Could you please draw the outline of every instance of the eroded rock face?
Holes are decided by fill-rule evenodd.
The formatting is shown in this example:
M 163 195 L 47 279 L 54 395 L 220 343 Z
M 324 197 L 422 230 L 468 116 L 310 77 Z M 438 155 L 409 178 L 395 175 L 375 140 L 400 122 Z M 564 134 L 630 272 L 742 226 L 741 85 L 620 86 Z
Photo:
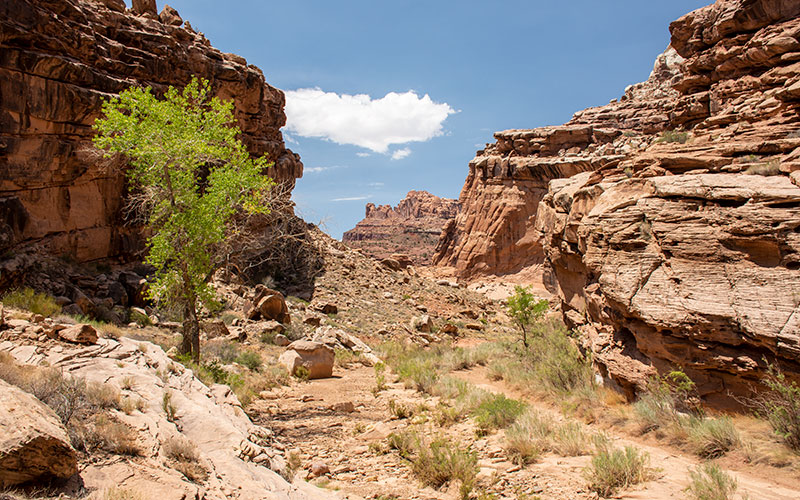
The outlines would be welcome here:
M 369 255 L 378 259 L 384 259 L 396 254 L 408 255 L 414 264 L 428 264 L 433 254 L 438 238 L 446 224 L 455 217 L 458 207 L 457 200 L 441 198 L 424 191 L 412 191 L 396 206 L 367 204 L 365 218 L 357 224 L 355 228 L 344 233 L 342 241 L 355 248 L 361 248 Z
M 565 320 L 580 331 L 602 374 L 632 396 L 658 371 L 681 367 L 694 379 L 707 400 L 727 403 L 729 394 L 744 396 L 763 374 L 767 362 L 778 362 L 788 373 L 800 373 L 800 187 L 800 3 L 779 0 L 721 0 L 671 23 L 672 46 L 658 58 L 649 81 L 627 88 L 623 98 L 608 105 L 579 112 L 563 127 L 497 133 L 497 141 L 473 160 L 461 200 L 463 209 L 441 240 L 435 261 L 468 277 L 513 272 L 541 263 L 544 281 L 561 300 Z
M 76 452 L 72 447 L 66 430 L 54 412 L 33 396 L 0 379 L 0 437 L 0 489 L 42 478 L 51 479 L 66 479 L 78 473 Z
M 142 247 L 135 231 L 124 226 L 120 211 L 126 190 L 119 160 L 103 160 L 91 146 L 92 124 L 99 115 L 101 101 L 135 84 L 153 87 L 158 94 L 170 85 L 183 86 L 195 75 L 208 79 L 217 95 L 235 102 L 235 116 L 248 149 L 255 155 L 268 154 L 275 164 L 268 174 L 292 186 L 303 170 L 298 156 L 285 148 L 280 129 L 285 123 L 283 92 L 267 84 L 261 71 L 241 57 L 217 51 L 203 35 L 183 25 L 176 10 L 165 7 L 160 20 L 154 0 L 134 1 L 132 11 L 125 11 L 123 2 L 116 0 L 7 0 L 0 3 L 0 145 L 0 249 L 29 244 L 58 255 L 69 254 L 80 261 L 134 253 Z

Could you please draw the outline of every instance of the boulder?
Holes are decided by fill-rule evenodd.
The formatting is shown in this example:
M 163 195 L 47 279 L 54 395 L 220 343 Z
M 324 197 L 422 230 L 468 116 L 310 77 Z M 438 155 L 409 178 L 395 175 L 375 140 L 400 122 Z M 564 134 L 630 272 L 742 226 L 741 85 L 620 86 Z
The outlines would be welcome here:
M 324 314 L 338 314 L 338 305 L 328 302 L 321 302 L 313 305 L 314 309 Z
M 69 326 L 62 329 L 58 329 L 57 333 L 60 338 L 68 342 L 82 344 L 92 345 L 97 343 L 98 339 L 97 331 L 91 325 L 85 324 L 79 324 L 77 325 Z
M 121 12 L 125 12 L 126 6 L 124 0 L 99 0 L 99 3 L 103 4 L 108 8 L 114 11 Z
M 132 8 L 133 12 L 139 15 L 148 14 L 157 15 L 157 11 L 156 0 L 132 0 Z
M 201 331 L 205 333 L 208 339 L 213 339 L 219 337 L 226 337 L 231 334 L 227 327 L 223 321 L 201 321 L 200 324 Z
M 458 333 L 458 328 L 455 324 L 451 323 L 445 323 L 440 330 L 442 334 L 443 333 L 451 335 L 457 335 Z
M 287 349 L 279 358 L 279 363 L 283 365 L 291 374 L 295 374 L 298 368 L 302 366 L 308 371 L 309 379 L 327 378 L 332 376 L 335 354 L 334 349 L 320 342 L 304 340 L 298 340 L 290 344 Z
M 281 334 L 277 334 L 274 339 L 274 344 L 278 346 L 284 347 L 289 345 L 292 342 L 285 335 Z
M 68 433 L 54 412 L 33 396 L 0 379 L 0 488 L 6 488 L 37 479 L 67 479 L 78 473 L 76 452 L 70 444 Z
M 415 331 L 427 333 L 431 333 L 433 330 L 433 321 L 429 315 L 425 314 L 426 315 L 419 316 L 412 318 L 410 327 L 412 331 Z
M 180 26 L 183 24 L 183 20 L 176 9 L 166 4 L 159 15 L 159 20 L 164 24 L 174 26 Z
M 256 307 L 263 319 L 270 320 L 275 320 L 284 323 L 289 323 L 289 315 L 287 306 L 282 295 L 277 294 L 275 295 L 270 295 L 263 298 L 257 303 Z

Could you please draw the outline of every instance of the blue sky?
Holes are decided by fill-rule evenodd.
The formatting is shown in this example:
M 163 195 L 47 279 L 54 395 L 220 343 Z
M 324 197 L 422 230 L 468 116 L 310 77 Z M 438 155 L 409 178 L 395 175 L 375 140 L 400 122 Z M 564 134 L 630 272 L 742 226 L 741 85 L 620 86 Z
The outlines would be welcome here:
M 337 238 L 364 216 L 364 203 L 395 204 L 411 189 L 423 189 L 440 196 L 457 198 L 465 178 L 469 161 L 497 130 L 562 124 L 576 111 L 619 97 L 626 86 L 647 79 L 656 57 L 669 43 L 668 23 L 712 0 L 673 0 L 661 2 L 638 0 L 506 1 L 368 0 L 287 0 L 282 2 L 259 0 L 170 0 L 170 4 L 221 51 L 237 53 L 261 68 L 270 84 L 289 92 L 290 148 L 301 155 L 307 171 L 293 192 L 299 214 Z

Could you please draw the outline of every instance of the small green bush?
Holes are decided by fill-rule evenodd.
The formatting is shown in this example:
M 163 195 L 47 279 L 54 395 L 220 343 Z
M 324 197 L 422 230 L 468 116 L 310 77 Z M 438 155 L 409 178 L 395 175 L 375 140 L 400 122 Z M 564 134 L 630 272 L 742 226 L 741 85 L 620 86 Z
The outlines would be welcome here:
M 772 161 L 751 166 L 746 169 L 744 173 L 748 175 L 773 176 L 781 174 L 780 167 L 780 162 L 777 160 L 772 160 Z
M 792 449 L 800 452 L 800 388 L 795 381 L 788 381 L 783 373 L 775 367 L 770 365 L 766 376 L 762 379 L 762 383 L 766 386 L 768 390 L 747 402 L 755 409 L 757 415 L 767 420 L 776 434 Z
M 459 481 L 461 498 L 466 499 L 473 488 L 478 470 L 478 462 L 477 455 L 473 450 L 463 449 L 443 438 L 438 438 L 426 445 L 420 445 L 416 456 L 412 460 L 412 469 L 417 477 L 426 485 L 437 488 L 454 481 Z
M 241 365 L 246 367 L 252 371 L 259 371 L 263 364 L 263 360 L 258 352 L 248 350 L 243 352 L 236 358 L 235 362 Z
M 695 419 L 689 429 L 689 441 L 692 446 L 695 453 L 702 458 L 710 459 L 719 457 L 724 455 L 741 444 L 740 436 L 732 421 L 729 417 L 715 418 Z
M 501 394 L 497 394 L 490 397 L 479 404 L 472 413 L 479 430 L 483 432 L 487 432 L 491 430 L 504 428 L 512 424 L 526 408 L 525 403 L 509 398 Z
M 602 497 L 609 497 L 613 495 L 620 489 L 649 480 L 653 474 L 653 470 L 649 468 L 649 455 L 631 446 L 627 446 L 623 449 L 614 449 L 609 446 L 602 446 L 592 459 L 591 465 L 586 470 L 590 490 L 597 492 Z
M 403 431 L 396 433 L 391 433 L 387 438 L 387 444 L 389 449 L 396 450 L 401 457 L 408 459 L 416 452 L 419 440 L 419 436 L 415 433 L 411 431 Z
M 550 441 L 556 424 L 553 419 L 534 410 L 528 410 L 519 417 L 505 432 L 505 450 L 510 460 L 522 466 L 536 461 L 542 453 L 550 449 Z
M 689 494 L 690 498 L 697 500 L 732 500 L 734 494 L 738 488 L 736 480 L 723 470 L 716 464 L 708 462 L 690 471 L 690 476 L 691 482 L 685 491 Z
M 61 307 L 56 303 L 54 298 L 44 293 L 38 293 L 34 290 L 30 288 L 23 288 L 10 291 L 2 296 L 2 302 L 8 306 L 30 311 L 35 314 L 40 314 L 46 317 L 50 317 L 61 313 Z

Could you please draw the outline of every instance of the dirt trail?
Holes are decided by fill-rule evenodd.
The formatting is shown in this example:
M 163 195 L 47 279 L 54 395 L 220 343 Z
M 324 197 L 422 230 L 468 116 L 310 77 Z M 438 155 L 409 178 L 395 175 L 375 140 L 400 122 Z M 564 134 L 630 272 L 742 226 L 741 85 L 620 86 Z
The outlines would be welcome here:
M 658 479 L 644 484 L 635 489 L 622 492 L 614 498 L 660 500 L 665 499 L 686 498 L 685 489 L 689 483 L 689 470 L 701 463 L 696 457 L 653 445 L 642 440 L 638 440 L 610 429 L 589 425 L 590 429 L 608 434 L 618 446 L 633 445 L 650 453 L 651 464 L 660 469 Z M 797 477 L 792 477 L 782 471 L 771 468 L 760 469 L 753 467 L 751 471 L 741 471 L 729 470 L 730 474 L 738 481 L 740 494 L 746 493 L 750 499 L 777 500 L 797 500 L 800 496 L 800 484 Z M 505 382 L 491 380 L 484 367 L 475 367 L 470 369 L 451 374 L 476 386 L 495 393 L 502 393 L 509 397 L 526 401 L 541 411 L 550 413 L 557 418 L 562 418 L 560 412 L 540 402 L 534 401 L 518 390 L 508 386 Z M 552 461 L 545 460 L 530 467 L 541 468 L 543 473 L 547 473 Z M 579 457 L 585 459 L 588 464 L 588 457 Z M 764 474 L 760 478 L 757 474 Z

